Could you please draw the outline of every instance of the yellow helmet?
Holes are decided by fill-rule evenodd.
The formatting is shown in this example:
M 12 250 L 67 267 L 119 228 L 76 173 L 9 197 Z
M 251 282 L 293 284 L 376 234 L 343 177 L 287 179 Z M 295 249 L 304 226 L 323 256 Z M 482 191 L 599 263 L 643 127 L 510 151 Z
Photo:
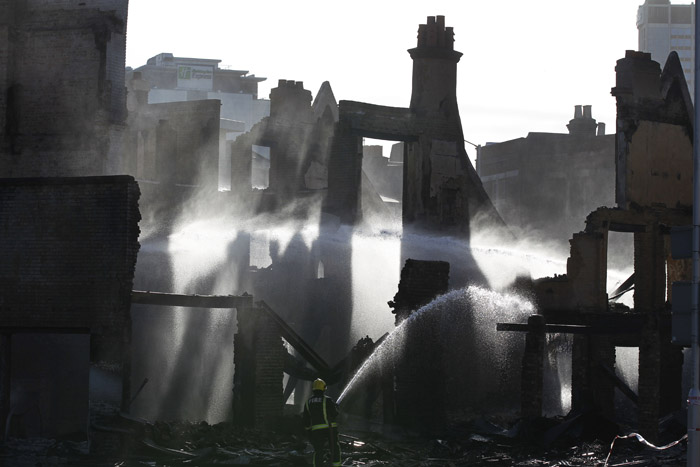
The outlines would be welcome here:
M 317 390 L 325 391 L 326 389 L 326 383 L 320 378 L 313 381 L 312 388 L 315 392 Z

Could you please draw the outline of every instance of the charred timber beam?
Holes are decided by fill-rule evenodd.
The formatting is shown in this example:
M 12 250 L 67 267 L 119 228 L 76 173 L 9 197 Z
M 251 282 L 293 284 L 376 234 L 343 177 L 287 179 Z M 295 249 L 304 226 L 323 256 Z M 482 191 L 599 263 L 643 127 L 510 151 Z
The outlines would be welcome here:
M 545 324 L 545 333 L 559 333 L 582 334 L 590 334 L 594 333 L 595 328 L 584 325 L 557 325 Z M 497 323 L 497 331 L 522 332 L 528 332 L 530 329 L 528 324 L 518 323 Z
M 628 334 L 640 334 L 643 323 L 639 320 L 635 320 L 628 323 L 617 323 L 590 325 L 560 324 L 546 324 L 545 329 L 545 333 L 578 334 L 584 334 L 588 335 L 603 334 L 621 335 Z M 513 332 L 527 332 L 529 329 L 527 324 L 517 323 L 497 323 L 496 331 Z
M 312 381 L 319 376 L 318 375 L 317 371 L 307 367 L 305 362 L 297 358 L 288 352 L 286 352 L 284 360 L 284 372 L 290 376 L 290 382 L 292 379 L 296 380 L 302 379 L 300 380 Z
M 611 296 L 609 297 L 609 301 L 613 301 L 634 288 L 635 280 L 635 275 L 636 274 L 632 273 L 629 278 L 624 281 L 616 290 L 612 292 Z
M 252 296 L 248 295 L 237 296 L 229 295 L 225 296 L 213 295 L 190 295 L 143 291 L 132 291 L 131 296 L 131 300 L 132 304 L 139 304 L 163 306 L 173 306 L 203 308 L 224 308 L 231 309 L 251 305 Z
M 599 367 L 602 371 L 600 373 L 613 382 L 614 385 L 631 401 L 636 405 L 638 405 L 638 395 L 610 368 L 606 365 L 600 364 Z
M 259 301 L 256 305 L 266 313 L 279 326 L 281 336 L 325 379 L 327 384 L 332 384 L 331 381 L 337 380 L 337 375 L 334 374 L 327 363 L 275 312 L 263 301 Z
M 586 220 L 586 231 L 595 231 L 600 229 L 604 229 L 621 232 L 639 232 L 644 230 L 648 224 L 657 223 L 669 226 L 675 226 L 688 225 L 692 224 L 692 213 L 689 209 L 685 209 L 646 207 L 637 207 L 631 210 L 616 208 L 601 207 L 589 214 Z

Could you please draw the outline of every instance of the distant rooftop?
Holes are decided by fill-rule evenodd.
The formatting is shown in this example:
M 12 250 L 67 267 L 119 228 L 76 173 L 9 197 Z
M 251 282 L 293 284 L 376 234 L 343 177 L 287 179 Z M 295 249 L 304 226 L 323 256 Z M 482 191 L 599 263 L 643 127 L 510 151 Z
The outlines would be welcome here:
M 246 76 L 249 70 L 237 70 L 228 65 L 220 65 L 221 59 L 214 59 L 187 57 L 176 57 L 171 53 L 161 53 L 148 59 L 146 66 L 164 67 L 165 68 L 176 67 L 179 65 L 204 66 L 210 66 L 216 69 L 224 72 L 230 75 L 235 74 L 243 78 L 258 81 L 263 81 L 267 78 L 257 77 L 254 74 Z

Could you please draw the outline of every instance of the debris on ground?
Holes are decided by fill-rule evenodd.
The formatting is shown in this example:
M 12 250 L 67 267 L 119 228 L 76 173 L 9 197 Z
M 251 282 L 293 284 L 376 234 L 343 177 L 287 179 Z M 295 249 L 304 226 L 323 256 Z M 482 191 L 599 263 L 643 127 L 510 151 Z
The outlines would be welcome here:
M 573 436 L 582 420 L 542 420 L 526 423 L 520 422 L 509 428 L 503 428 L 485 419 L 478 419 L 453 429 L 445 436 L 429 438 L 410 433 L 388 436 L 370 431 L 341 431 L 342 465 L 351 466 L 451 467 L 464 466 L 599 466 L 618 467 L 670 466 L 685 465 L 686 442 L 682 441 L 670 448 L 662 451 L 652 450 L 632 437 L 617 439 L 611 452 L 611 440 L 581 439 L 572 444 Z M 312 449 L 302 432 L 274 432 L 237 427 L 230 423 L 209 424 L 205 422 L 147 422 L 121 417 L 108 426 L 100 426 L 101 432 L 113 435 L 120 440 L 111 451 L 98 446 L 96 438 L 89 454 L 87 443 L 64 442 L 53 440 L 29 440 L 9 439 L 0 445 L 0 464 L 8 466 L 65 466 L 122 467 L 150 466 L 154 467 L 239 465 L 292 467 L 311 465 Z M 546 439 L 548 443 L 532 442 L 537 439 Z M 552 441 L 552 430 L 560 435 Z

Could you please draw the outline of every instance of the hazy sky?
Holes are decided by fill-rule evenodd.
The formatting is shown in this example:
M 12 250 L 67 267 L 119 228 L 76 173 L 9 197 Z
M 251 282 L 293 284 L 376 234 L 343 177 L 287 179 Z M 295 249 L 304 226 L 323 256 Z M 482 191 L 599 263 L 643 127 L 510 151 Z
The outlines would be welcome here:
M 127 66 L 141 67 L 149 57 L 165 51 L 177 56 L 221 59 L 224 64 L 268 79 L 260 85 L 260 97 L 266 98 L 279 79 L 301 80 L 314 97 L 323 81 L 329 81 L 337 100 L 351 100 L 406 108 L 410 102 L 412 62 L 406 49 L 415 47 L 418 27 L 428 16 L 445 15 L 447 25 L 455 28 L 455 49 L 463 53 L 458 66 L 458 100 L 466 140 L 479 144 L 525 137 L 529 131 L 564 132 L 577 104 L 593 106 L 593 118 L 606 123 L 608 133 L 614 132 L 615 100 L 609 93 L 615 82 L 614 65 L 630 49 L 637 49 L 636 12 L 643 0 L 482 0 L 420 1 L 408 0 L 300 1 L 130 0 L 128 23 Z M 467 146 L 471 158 L 475 151 Z

